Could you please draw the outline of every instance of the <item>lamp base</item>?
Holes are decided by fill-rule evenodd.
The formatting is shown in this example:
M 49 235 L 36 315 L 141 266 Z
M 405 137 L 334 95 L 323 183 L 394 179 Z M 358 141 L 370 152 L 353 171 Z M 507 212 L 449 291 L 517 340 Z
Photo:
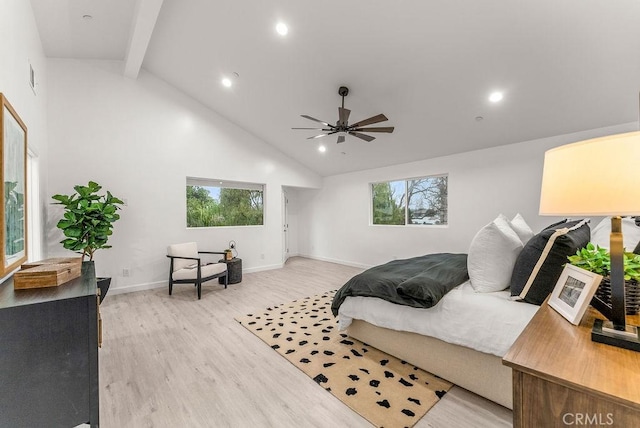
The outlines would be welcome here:
M 640 352 L 640 330 L 637 326 L 627 325 L 625 331 L 617 330 L 613 328 L 613 324 L 609 321 L 604 321 L 600 319 L 596 319 L 591 334 L 592 341 L 635 351 Z

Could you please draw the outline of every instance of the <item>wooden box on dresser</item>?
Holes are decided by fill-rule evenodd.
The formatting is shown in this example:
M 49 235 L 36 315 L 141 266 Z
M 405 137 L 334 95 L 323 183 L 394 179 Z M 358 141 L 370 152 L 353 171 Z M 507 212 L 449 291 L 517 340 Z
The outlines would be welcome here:
M 615 427 L 625 427 L 640 426 L 640 353 L 591 341 L 591 331 L 595 317 L 604 318 L 590 306 L 579 327 L 572 325 L 545 302 L 505 356 L 502 362 L 513 369 L 513 397 L 514 427 L 610 426 Z M 640 316 L 628 317 L 629 324 L 639 325 Z
M 14 290 L 12 278 L 0 285 L 0 427 L 71 427 L 86 423 L 94 427 L 99 426 L 98 369 L 99 313 L 96 279 L 93 263 L 84 262 L 80 277 L 56 287 L 22 290 Z

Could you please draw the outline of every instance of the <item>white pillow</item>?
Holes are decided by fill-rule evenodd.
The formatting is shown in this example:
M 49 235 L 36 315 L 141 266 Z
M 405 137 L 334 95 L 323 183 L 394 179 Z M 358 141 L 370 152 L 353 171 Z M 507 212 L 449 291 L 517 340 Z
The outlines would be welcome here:
M 623 217 L 622 220 L 623 245 L 626 251 L 631 252 L 634 250 L 640 241 L 640 227 L 636 226 L 634 217 Z M 610 245 L 611 221 L 611 217 L 605 218 L 592 229 L 590 242 L 601 247 L 609 249 Z
M 517 258 L 524 246 L 520 238 L 511 227 L 508 220 L 501 214 L 493 221 L 481 229 L 474 237 L 469 248 L 467 266 L 472 287 L 478 292 L 494 292 L 503 290 L 509 287 L 513 269 Z
M 511 227 L 516 233 L 524 245 L 535 235 L 534 233 L 519 212 L 509 223 Z

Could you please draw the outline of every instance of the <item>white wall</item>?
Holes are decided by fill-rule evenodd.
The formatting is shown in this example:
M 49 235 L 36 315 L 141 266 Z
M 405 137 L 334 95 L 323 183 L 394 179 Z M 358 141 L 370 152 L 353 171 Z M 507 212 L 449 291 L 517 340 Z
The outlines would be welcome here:
M 47 63 L 43 51 L 30 2 L 22 0 L 0 0 L 0 90 L 11 104 L 27 127 L 28 148 L 38 156 L 38 162 L 42 165 L 46 164 L 47 152 L 47 123 L 46 106 L 47 100 L 46 67 Z M 37 84 L 35 94 L 29 84 L 29 63 L 36 72 Z M 46 172 L 41 170 L 39 187 L 43 196 L 46 191 Z M 32 207 L 43 212 L 44 207 Z M 44 246 L 43 240 L 35 245 Z
M 395 258 L 404 258 L 437 252 L 467 252 L 469 244 L 477 231 L 501 213 L 511 217 L 520 212 L 536 233 L 556 218 L 538 216 L 538 208 L 544 151 L 552 147 L 593 137 L 635 130 L 638 125 L 634 123 L 625 125 L 532 141 L 388 167 L 327 177 L 321 190 L 300 191 L 300 219 L 304 219 L 300 226 L 300 253 L 315 258 L 366 267 L 382 263 Z M 449 173 L 449 226 L 443 227 L 370 225 L 370 183 L 425 176 Z M 597 165 L 585 165 L 585 173 L 597 172 Z
M 144 70 L 136 81 L 122 77 L 122 62 L 51 59 L 48 64 L 49 78 L 49 198 L 56 193 L 72 193 L 74 185 L 95 181 L 117 196 L 127 201 L 110 242 L 113 248 L 95 253 L 97 275 L 113 276 L 112 289 L 131 290 L 167 283 L 169 260 L 165 257 L 167 244 L 196 240 L 201 249 L 224 250 L 230 240 L 235 240 L 244 268 L 249 271 L 282 266 L 281 186 L 318 187 L 322 184 L 320 177 Z M 265 184 L 265 226 L 186 229 L 185 185 L 187 176 L 261 183 Z M 58 242 L 62 238 L 55 225 L 61 214 L 60 207 L 52 205 L 49 210 L 49 256 L 67 254 Z M 128 268 L 132 276 L 122 277 L 122 268 Z

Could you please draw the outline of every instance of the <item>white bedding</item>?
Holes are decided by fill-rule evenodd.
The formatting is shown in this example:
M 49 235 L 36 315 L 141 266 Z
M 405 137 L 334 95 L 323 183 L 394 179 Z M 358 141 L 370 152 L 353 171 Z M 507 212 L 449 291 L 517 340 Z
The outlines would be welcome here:
M 539 306 L 511 300 L 509 290 L 489 293 L 476 293 L 468 280 L 446 294 L 437 305 L 428 309 L 415 308 L 394 304 L 378 298 L 366 297 L 347 297 L 339 309 L 339 328 L 344 331 L 351 323 L 352 319 L 360 319 L 377 326 L 395 330 L 407 331 L 437 338 L 446 342 L 471 348 L 483 352 L 503 357 L 536 312 Z

